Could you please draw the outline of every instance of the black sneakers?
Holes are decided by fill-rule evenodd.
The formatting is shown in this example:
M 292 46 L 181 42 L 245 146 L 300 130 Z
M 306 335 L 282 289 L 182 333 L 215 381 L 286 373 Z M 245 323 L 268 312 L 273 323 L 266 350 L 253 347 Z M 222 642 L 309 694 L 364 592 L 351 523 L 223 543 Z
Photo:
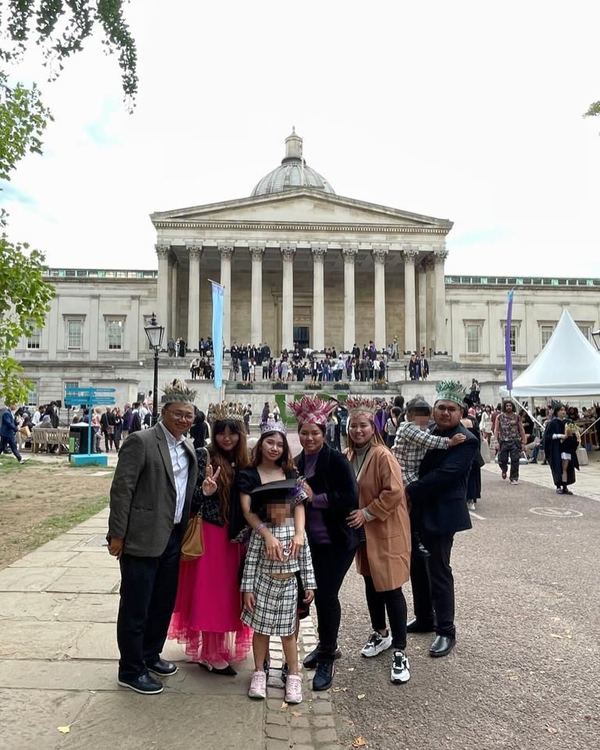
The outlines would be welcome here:
M 147 673 L 145 673 L 135 678 L 127 679 L 119 678 L 118 683 L 120 686 L 128 688 L 138 693 L 148 695 L 158 694 L 163 692 L 164 688 L 163 684 L 159 681 L 156 680 Z

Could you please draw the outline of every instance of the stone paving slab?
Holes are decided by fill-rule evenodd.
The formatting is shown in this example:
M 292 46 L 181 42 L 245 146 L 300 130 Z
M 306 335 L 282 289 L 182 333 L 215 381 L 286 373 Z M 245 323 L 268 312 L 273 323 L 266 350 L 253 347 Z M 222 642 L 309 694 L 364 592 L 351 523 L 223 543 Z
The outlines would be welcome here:
M 70 568 L 88 568 L 92 567 L 96 569 L 100 568 L 111 569 L 119 571 L 119 564 L 116 558 L 110 556 L 104 547 L 104 555 L 99 555 L 94 551 L 82 551 L 78 549 L 73 551 L 73 556 L 63 564 L 63 567 Z
M 43 591 L 64 574 L 65 569 L 56 567 L 46 568 L 28 568 L 10 567 L 0 571 L 0 591 L 19 591 L 24 592 Z
M 45 586 L 45 590 L 54 592 L 93 593 L 105 593 L 109 594 L 117 590 L 120 582 L 120 572 L 118 567 L 110 569 L 101 568 L 92 570 L 87 568 L 77 569 L 61 569 L 62 573 Z
M 0 592 L 0 620 L 10 619 L 21 620 L 52 621 L 58 618 L 62 607 L 65 603 L 72 604 L 77 595 L 70 594 L 50 594 L 42 592 L 9 592 Z
M 35 567 L 47 568 L 53 566 L 64 567 L 68 561 L 77 556 L 77 552 L 73 550 L 48 550 L 38 549 L 11 564 L 10 568 Z
M 53 619 L 58 621 L 71 622 L 110 623 L 116 623 L 119 601 L 119 594 L 91 594 L 84 593 L 75 595 L 54 595 L 68 597 L 58 608 Z
M 26 690 L 0 689 L 0 711 L 1 743 L 6 750 L 55 750 L 64 747 L 64 737 L 56 727 L 68 725 L 78 717 L 89 702 L 91 697 L 87 692 L 77 692 L 56 690 L 51 692 Z
M 65 659 L 73 645 L 90 625 L 83 623 L 47 622 L 41 624 L 35 621 L 11 620 L 2 620 L 2 636 L 0 640 L 0 658 L 11 659 L 31 658 L 36 659 Z

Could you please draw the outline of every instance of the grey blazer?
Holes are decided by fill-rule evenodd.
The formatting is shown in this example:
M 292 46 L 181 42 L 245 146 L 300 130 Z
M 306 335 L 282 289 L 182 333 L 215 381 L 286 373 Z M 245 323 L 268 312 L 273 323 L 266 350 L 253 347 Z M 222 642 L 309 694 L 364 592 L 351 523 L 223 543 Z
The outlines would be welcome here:
M 110 509 L 107 538 L 124 538 L 124 552 L 133 556 L 158 557 L 164 552 L 173 528 L 176 503 L 176 490 L 168 444 L 162 427 L 158 426 L 130 434 L 122 445 L 110 492 Z M 197 462 L 192 442 L 186 439 L 184 445 L 189 458 L 189 469 L 186 496 L 182 519 L 183 524 L 187 524 L 191 500 L 197 479 Z

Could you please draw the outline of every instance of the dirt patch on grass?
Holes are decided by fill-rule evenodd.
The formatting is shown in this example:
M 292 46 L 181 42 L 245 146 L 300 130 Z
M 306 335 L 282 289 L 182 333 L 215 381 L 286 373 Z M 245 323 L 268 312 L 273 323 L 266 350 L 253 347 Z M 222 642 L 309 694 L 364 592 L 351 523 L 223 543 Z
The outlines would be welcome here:
M 31 459 L 21 466 L 11 457 L 0 457 L 0 539 L 0 570 L 42 544 L 88 518 L 107 506 L 113 471 L 109 469 L 99 477 L 92 475 L 102 470 L 98 467 L 71 468 L 66 458 L 49 463 Z

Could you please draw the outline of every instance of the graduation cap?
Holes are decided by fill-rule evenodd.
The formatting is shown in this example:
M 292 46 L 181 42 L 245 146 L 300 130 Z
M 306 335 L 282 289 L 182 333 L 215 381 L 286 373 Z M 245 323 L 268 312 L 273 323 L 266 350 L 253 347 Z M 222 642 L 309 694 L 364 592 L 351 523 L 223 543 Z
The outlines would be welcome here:
M 298 495 L 299 489 L 297 479 L 287 479 L 267 483 L 260 485 L 250 492 L 251 502 L 251 510 L 255 512 L 269 504 L 278 502 L 283 503 L 294 503 Z

